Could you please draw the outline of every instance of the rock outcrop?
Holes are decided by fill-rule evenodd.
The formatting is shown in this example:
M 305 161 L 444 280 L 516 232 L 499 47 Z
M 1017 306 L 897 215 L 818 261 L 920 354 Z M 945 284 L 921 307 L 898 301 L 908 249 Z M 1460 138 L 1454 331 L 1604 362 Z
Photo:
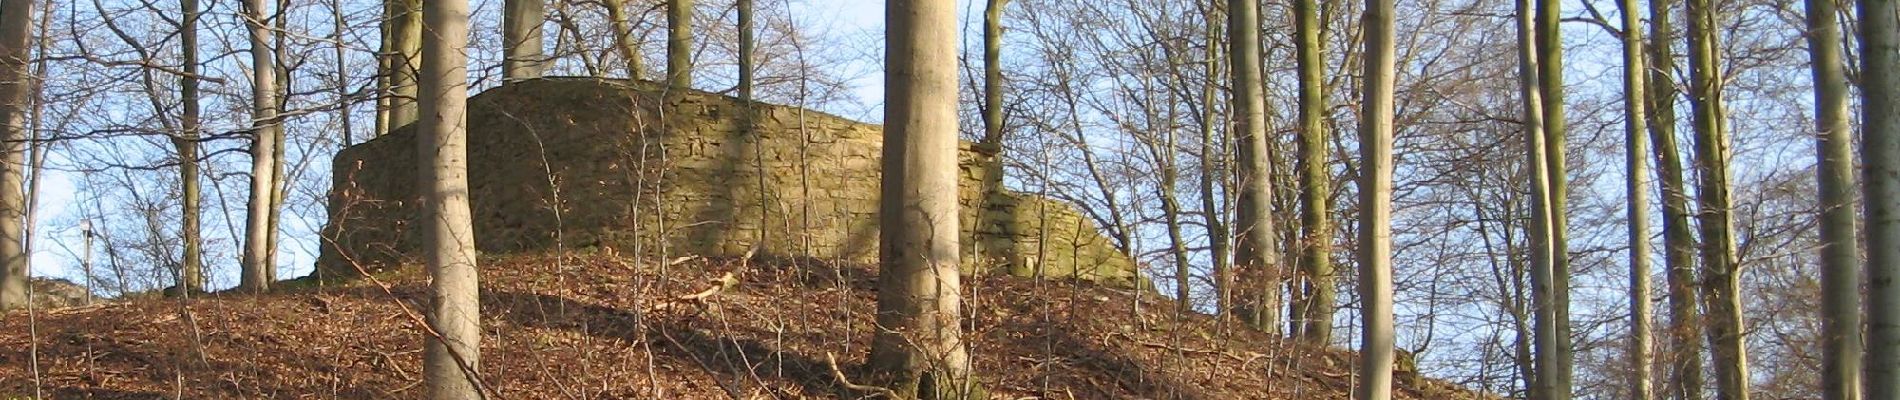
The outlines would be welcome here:
M 760 255 L 870 261 L 877 257 L 877 201 L 882 138 L 880 127 L 808 110 L 760 103 L 749 109 L 734 98 L 693 91 L 668 98 L 647 83 L 577 78 L 548 78 L 508 84 L 471 98 L 469 121 L 470 194 L 479 250 L 489 254 L 610 246 L 620 251 L 732 257 L 755 251 Z M 977 161 L 980 156 L 966 143 L 962 146 L 964 267 L 967 273 L 1007 273 L 1024 276 L 1072 277 L 1125 287 L 1140 284 L 1134 263 L 1102 236 L 1093 223 L 1068 203 L 1019 193 L 984 194 L 978 188 L 988 172 Z M 415 128 L 407 126 L 381 138 L 345 149 L 334 158 L 334 184 L 317 272 L 320 277 L 350 276 L 400 265 L 415 254 L 422 233 L 413 227 L 418 203 Z

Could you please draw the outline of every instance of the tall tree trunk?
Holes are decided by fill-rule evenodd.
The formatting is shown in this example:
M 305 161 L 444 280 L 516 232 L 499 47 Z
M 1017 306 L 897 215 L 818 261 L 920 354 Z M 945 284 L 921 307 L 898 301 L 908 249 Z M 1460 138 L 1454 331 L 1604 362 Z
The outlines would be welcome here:
M 27 116 L 32 93 L 33 79 L 29 70 L 29 48 L 35 0 L 0 0 L 0 142 L 0 191 L 0 271 L 0 311 L 28 306 L 29 255 L 25 251 L 25 235 L 28 231 L 25 225 L 27 203 L 24 191 L 25 150 L 29 137 Z
M 1001 68 L 1002 25 L 1001 20 L 1008 0 L 986 0 L 985 12 L 983 22 L 983 74 L 981 111 L 983 128 L 983 135 L 974 149 L 983 157 L 980 194 L 978 210 L 988 210 L 993 200 L 1001 194 L 1004 171 L 1002 158 L 1003 142 L 1005 132 L 1003 106 L 1004 77 Z M 975 243 L 976 253 L 986 261 L 992 261 L 1007 256 L 1007 249 L 991 248 L 990 244 L 980 240 Z M 980 228 L 996 223 L 988 212 L 979 211 L 977 223 Z
M 753 0 L 736 0 L 738 40 L 738 75 L 737 90 L 741 99 L 749 105 L 754 99 L 755 63 L 755 34 L 754 19 L 755 9 Z
M 1526 239 L 1529 249 L 1533 322 L 1532 367 L 1530 399 L 1548 399 L 1553 397 L 1561 380 L 1553 374 L 1558 370 L 1554 287 L 1555 255 L 1552 244 L 1554 211 L 1552 205 L 1551 175 L 1543 109 L 1543 94 L 1535 29 L 1533 0 L 1517 0 L 1516 5 L 1520 94 L 1523 105 L 1523 126 L 1526 149 L 1526 164 L 1530 177 L 1530 218 Z
M 1361 170 L 1358 243 L 1359 287 L 1362 304 L 1362 328 L 1360 352 L 1360 385 L 1356 391 L 1358 400 L 1388 400 L 1392 398 L 1393 368 L 1396 356 L 1394 326 L 1391 226 L 1393 177 L 1394 99 L 1395 83 L 1394 0 L 1367 0 L 1362 24 L 1364 31 L 1365 80 L 1359 136 Z
M 622 56 L 626 62 L 627 75 L 629 79 L 640 80 L 645 79 L 644 66 L 639 50 L 639 44 L 633 36 L 630 19 L 626 14 L 624 0 L 603 0 L 603 5 L 607 10 L 611 29 L 615 39 L 615 44 Z M 579 34 L 577 30 L 575 39 L 579 41 Z
M 1296 45 L 1299 80 L 1299 167 L 1301 218 L 1300 265 L 1305 294 L 1292 308 L 1293 315 L 1300 321 L 1296 334 L 1308 344 L 1325 345 L 1330 339 L 1336 294 L 1335 273 L 1331 262 L 1333 239 L 1330 215 L 1331 173 L 1327 163 L 1328 158 L 1326 116 L 1327 112 L 1324 49 L 1321 37 L 1322 26 L 1318 0 L 1295 0 L 1293 6 L 1296 29 Z
M 1545 152 L 1547 171 L 1549 217 L 1547 226 L 1549 241 L 1551 318 L 1555 369 L 1549 373 L 1554 380 L 1548 400 L 1570 399 L 1573 385 L 1573 348 L 1569 313 L 1570 269 L 1567 241 L 1567 123 L 1565 115 L 1565 81 L 1563 73 L 1563 44 L 1561 38 L 1561 0 L 1537 0 L 1536 39 L 1537 62 Z
M 1214 3 L 1205 4 L 1206 39 L 1204 68 L 1206 75 L 1201 95 L 1202 115 L 1200 158 L 1202 162 L 1200 189 L 1203 222 L 1208 237 L 1210 258 L 1215 294 L 1215 315 L 1224 320 L 1232 311 L 1233 276 L 1230 261 L 1231 250 L 1227 225 L 1222 219 L 1222 200 L 1226 192 L 1221 187 L 1225 176 L 1222 159 L 1225 147 L 1218 145 L 1219 130 L 1227 126 L 1216 110 L 1217 105 L 1223 53 L 1217 44 L 1223 37 L 1218 8 Z
M 245 0 L 243 17 L 249 33 L 252 68 L 252 131 L 253 135 L 251 181 L 239 289 L 248 292 L 260 292 L 268 290 L 271 283 L 270 242 L 273 235 L 270 217 L 277 189 L 274 183 L 276 175 L 275 169 L 277 110 L 278 95 L 275 62 L 270 46 L 272 33 L 266 22 L 267 0 Z
M 374 82 L 375 86 L 374 99 L 375 114 L 373 132 L 375 138 L 386 134 L 394 128 L 391 124 L 392 112 L 394 59 L 393 55 L 396 48 L 394 41 L 394 24 L 393 13 L 395 0 L 382 0 L 383 10 L 383 20 L 379 22 L 379 43 L 375 55 L 377 66 Z
M 276 267 L 278 263 L 282 211 L 288 196 L 286 157 L 287 144 L 285 123 L 280 121 L 272 126 L 273 141 L 276 145 L 271 158 L 273 163 L 271 185 L 273 189 L 268 219 L 266 264 L 272 267 L 265 270 L 267 281 L 274 282 L 278 280 Z M 293 75 L 290 67 L 292 60 L 289 52 L 288 31 L 289 0 L 278 3 L 272 17 L 274 26 L 273 65 L 276 70 L 276 114 L 282 118 L 287 115 Z
M 1278 329 L 1280 274 L 1271 208 L 1272 190 L 1266 128 L 1265 101 L 1260 55 L 1258 2 L 1251 0 L 1229 0 L 1227 32 L 1233 85 L 1231 104 L 1236 117 L 1235 132 L 1239 140 L 1237 172 L 1241 185 L 1236 218 L 1237 235 L 1236 264 L 1243 274 L 1242 301 L 1235 307 L 1242 321 L 1259 330 L 1275 333 Z
M 1651 379 L 1652 337 L 1651 282 L 1648 193 L 1644 181 L 1649 175 L 1646 160 L 1650 152 L 1647 137 L 1647 114 L 1644 94 L 1646 66 L 1637 0 L 1620 0 L 1618 4 L 1622 14 L 1623 73 L 1626 149 L 1625 166 L 1628 177 L 1625 183 L 1628 223 L 1630 288 L 1628 292 L 1630 309 L 1629 376 L 1630 398 L 1634 400 L 1647 400 L 1655 398 Z
M 693 30 L 694 0 L 667 0 L 666 12 L 668 25 L 667 56 L 667 75 L 669 87 L 679 90 L 692 88 L 693 48 Z
M 354 145 L 355 128 L 354 114 L 356 99 L 351 93 L 355 90 L 351 85 L 348 52 L 349 44 L 344 42 L 344 35 L 350 30 L 344 8 L 344 0 L 331 0 L 332 32 L 329 38 L 332 42 L 332 49 L 335 62 L 335 96 L 339 107 L 337 117 L 341 126 L 339 135 L 343 148 Z
M 1691 99 L 1698 179 L 1699 228 L 1702 234 L 1701 252 L 1704 271 L 1702 275 L 1702 294 L 1707 310 L 1708 328 L 1706 332 L 1713 357 L 1718 400 L 1747 400 L 1749 384 L 1744 325 L 1740 295 L 1740 277 L 1734 241 L 1728 167 L 1730 153 L 1726 122 L 1717 38 L 1717 13 L 1711 0 L 1688 0 L 1688 5 Z
M 543 51 L 544 45 L 544 27 L 546 19 L 545 4 L 546 0 L 505 0 L 503 10 L 503 21 L 504 59 L 503 71 L 505 80 L 514 81 L 541 77 L 545 68 L 546 57 Z
M 389 119 L 386 128 L 392 131 L 417 121 L 417 72 L 419 68 L 421 43 L 423 39 L 421 7 L 423 0 L 386 0 L 386 21 L 389 31 L 389 69 L 383 73 L 389 80 Z
M 1861 323 L 1858 240 L 1854 191 L 1855 187 L 1852 130 L 1848 108 L 1848 90 L 1841 53 L 1843 42 L 1838 26 L 1836 3 L 1832 0 L 1807 0 L 1806 4 L 1808 36 L 1815 87 L 1816 126 L 1819 133 L 1817 144 L 1817 169 L 1821 215 L 1821 229 L 1822 339 L 1823 343 L 1822 386 L 1825 400 L 1859 400 L 1861 387 Z
M 202 272 L 201 201 L 198 157 L 201 111 L 199 87 L 200 62 L 197 49 L 198 45 L 197 28 L 198 20 L 202 14 L 198 0 L 181 0 L 180 5 L 183 12 L 180 29 L 182 65 L 183 74 L 180 78 L 180 88 L 182 108 L 181 132 L 171 139 L 178 155 L 182 218 L 180 230 L 183 252 L 176 285 L 180 289 L 187 292 L 203 291 L 204 277 Z
M 469 14 L 467 0 L 429 0 L 423 12 L 428 33 L 423 41 L 420 107 L 429 116 L 423 119 L 417 145 L 420 187 L 426 188 L 423 220 L 425 261 L 431 276 L 432 301 L 428 320 L 430 329 L 438 336 L 426 338 L 424 373 L 429 399 L 482 399 L 479 375 L 480 338 L 477 260 L 468 196 L 466 145 L 466 102 L 468 89 L 465 51 L 468 38 Z
M 880 206 L 880 268 L 877 315 L 878 326 L 868 362 L 875 379 L 903 397 L 929 400 L 983 398 L 971 395 L 976 382 L 961 337 L 960 302 L 957 146 L 956 16 L 954 0 L 894 0 L 887 4 L 886 126 Z
M 1858 0 L 1862 60 L 1863 130 L 1861 158 L 1865 164 L 1863 198 L 1867 200 L 1867 324 L 1865 369 L 1866 397 L 1870 399 L 1900 399 L 1900 285 L 1900 228 L 1900 99 L 1895 98 L 1900 90 L 1900 46 L 1900 21 L 1896 21 L 1896 8 L 1893 0 Z
M 1677 119 L 1675 108 L 1677 91 L 1672 73 L 1675 69 L 1675 58 L 1669 48 L 1675 37 L 1670 17 L 1674 2 L 1670 0 L 1650 0 L 1649 5 L 1650 15 L 1649 68 L 1646 110 L 1650 113 L 1648 128 L 1654 145 L 1659 188 L 1661 195 L 1667 294 L 1669 306 L 1670 375 L 1669 392 L 1677 399 L 1703 399 L 1703 380 L 1700 310 L 1696 295 L 1694 250 L 1696 245 L 1689 219 L 1690 213 L 1684 167 L 1678 148 L 1676 130 Z

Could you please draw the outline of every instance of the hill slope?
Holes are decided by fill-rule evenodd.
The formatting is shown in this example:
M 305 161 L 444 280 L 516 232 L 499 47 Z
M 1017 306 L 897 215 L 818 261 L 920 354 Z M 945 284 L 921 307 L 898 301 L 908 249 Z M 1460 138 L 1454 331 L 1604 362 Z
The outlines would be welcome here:
M 850 375 L 867 350 L 876 279 L 867 267 L 795 260 L 764 262 L 688 259 L 662 269 L 604 253 L 565 257 L 541 256 L 484 260 L 482 377 L 493 398 L 605 399 L 619 398 L 738 399 L 841 398 L 827 355 L 835 354 L 842 370 Z M 264 296 L 219 295 L 190 299 L 142 299 L 98 306 L 39 311 L 32 318 L 20 311 L 0 318 L 0 397 L 34 395 L 33 349 L 37 349 L 40 390 L 50 398 L 148 399 L 153 398 L 420 398 L 419 305 L 427 301 L 426 276 L 404 273 L 342 284 L 307 284 Z M 1219 333 L 1213 320 L 1197 314 L 1178 322 L 1167 299 L 1093 285 L 1006 277 L 976 277 L 965 284 L 974 326 L 971 342 L 979 371 L 999 398 L 1349 399 L 1351 353 L 1288 344 L 1245 331 Z M 1401 377 L 1400 398 L 1477 398 L 1474 394 L 1434 381 Z M 696 301 L 681 298 L 709 291 L 725 273 L 734 273 L 736 284 Z

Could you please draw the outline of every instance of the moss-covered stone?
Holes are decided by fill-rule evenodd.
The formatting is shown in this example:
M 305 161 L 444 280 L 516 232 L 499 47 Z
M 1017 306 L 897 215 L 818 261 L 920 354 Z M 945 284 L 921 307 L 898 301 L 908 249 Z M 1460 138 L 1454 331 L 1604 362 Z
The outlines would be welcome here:
M 874 261 L 877 256 L 877 200 L 882 137 L 880 127 L 794 107 L 756 104 L 751 115 L 738 99 L 695 91 L 669 100 L 647 83 L 575 78 L 550 78 L 511 83 L 470 99 L 469 134 L 470 193 L 479 250 L 493 254 L 609 246 L 623 252 L 664 250 L 673 255 L 738 256 L 756 248 L 759 255 Z M 1067 203 L 1019 193 L 996 193 L 984 202 L 978 184 L 986 173 L 968 143 L 962 144 L 962 241 L 966 271 L 1068 277 L 1130 287 L 1140 281 L 1133 262 L 1101 235 L 1092 222 Z M 317 274 L 342 277 L 389 268 L 414 255 L 421 233 L 413 228 L 418 203 L 414 127 L 406 127 L 380 138 L 345 149 L 334 160 L 334 184 Z

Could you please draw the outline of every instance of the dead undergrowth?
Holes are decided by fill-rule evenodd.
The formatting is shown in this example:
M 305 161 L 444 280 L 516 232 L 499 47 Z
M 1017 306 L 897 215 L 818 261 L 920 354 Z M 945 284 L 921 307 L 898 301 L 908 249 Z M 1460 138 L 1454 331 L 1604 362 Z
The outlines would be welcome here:
M 483 328 L 482 378 L 500 399 L 766 399 L 845 398 L 825 356 L 834 353 L 849 374 L 868 351 L 876 280 L 869 267 L 804 260 L 757 261 L 688 259 L 644 266 L 609 253 L 560 258 L 545 256 L 485 260 L 482 286 Z M 56 399 L 251 398 L 420 398 L 420 334 L 417 325 L 427 297 L 426 276 L 413 272 L 343 283 L 305 285 L 265 296 L 213 295 L 190 300 L 152 299 L 41 311 L 34 318 L 38 344 L 33 346 L 25 312 L 0 318 L 0 397 L 43 395 Z M 1102 399 L 1349 399 L 1353 353 L 1295 345 L 1243 330 L 1224 331 L 1203 314 L 1176 318 L 1171 301 L 1152 295 L 1085 284 L 1004 277 L 966 279 L 970 340 L 978 372 L 997 398 Z M 1434 380 L 1401 378 L 1400 398 L 1477 398 L 1474 394 Z M 38 347 L 36 385 L 31 351 Z

